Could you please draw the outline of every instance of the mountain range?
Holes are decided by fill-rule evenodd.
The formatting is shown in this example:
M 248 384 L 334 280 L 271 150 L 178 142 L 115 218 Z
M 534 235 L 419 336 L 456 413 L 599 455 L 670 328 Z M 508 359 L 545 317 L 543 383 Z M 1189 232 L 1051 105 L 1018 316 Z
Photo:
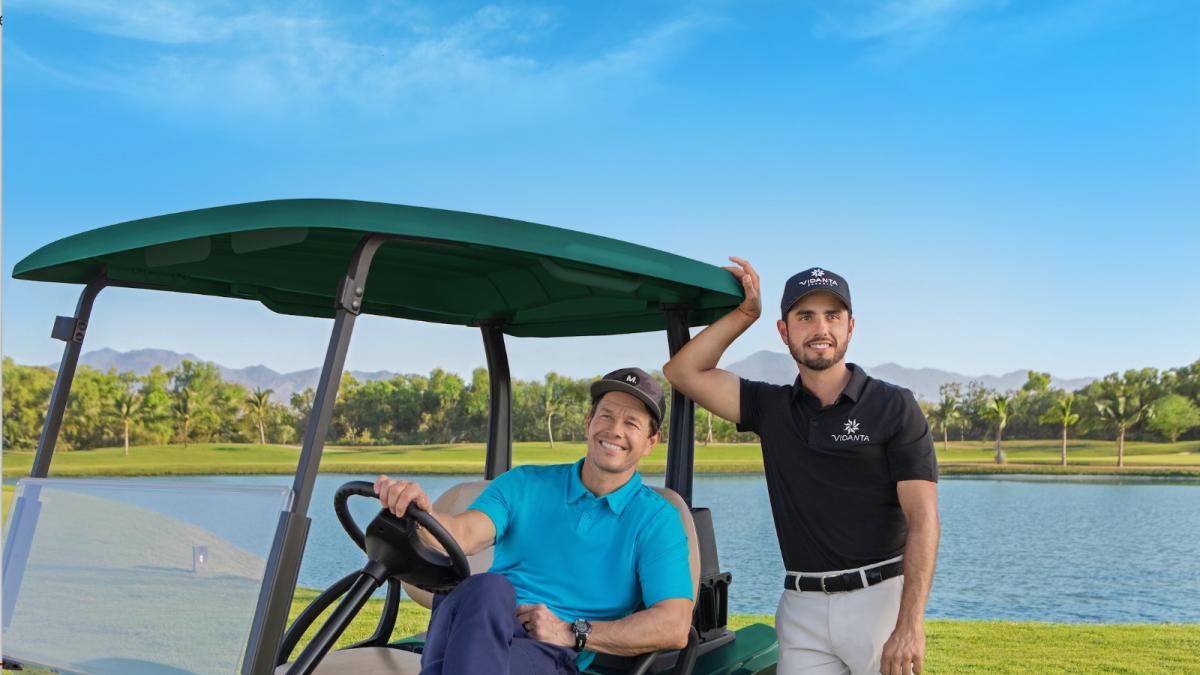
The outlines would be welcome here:
M 886 363 L 876 366 L 863 366 L 864 371 L 873 377 L 910 389 L 919 398 L 929 401 L 937 401 L 939 397 L 938 389 L 943 383 L 957 382 L 964 385 L 972 381 L 978 381 L 988 388 L 1000 391 L 1017 390 L 1027 381 L 1028 370 L 1017 370 L 997 376 L 991 375 L 968 375 L 932 368 L 909 368 L 893 363 Z M 795 379 L 798 369 L 789 354 L 764 350 L 755 353 L 740 361 L 724 367 L 744 378 L 780 384 L 791 384 Z M 1069 391 L 1078 390 L 1091 382 L 1096 378 L 1080 378 L 1068 379 L 1051 376 L 1051 386 Z
M 242 385 L 252 390 L 256 387 L 273 390 L 272 398 L 278 402 L 287 403 L 292 394 L 308 387 L 316 387 L 320 374 L 320 366 L 288 373 L 280 373 L 270 368 L 260 365 L 237 369 L 223 366 L 214 362 L 221 376 L 225 381 Z M 140 376 L 148 373 L 156 366 L 160 366 L 165 370 L 175 368 L 184 360 L 198 362 L 206 360 L 191 353 L 182 353 L 161 349 L 144 349 L 122 352 L 107 348 L 82 353 L 79 363 L 104 371 L 114 367 L 118 372 L 130 371 Z M 398 374 L 388 371 L 359 371 L 351 370 L 351 374 L 360 381 L 390 379 Z M 50 364 L 55 370 L 58 364 Z
M 918 397 L 928 401 L 938 400 L 938 388 L 944 383 L 979 381 L 986 387 L 1000 391 L 1018 390 L 1027 378 L 1027 370 L 1017 370 L 997 376 L 989 375 L 968 375 L 932 368 L 909 368 L 893 363 L 863 368 L 869 375 L 912 390 Z M 184 360 L 204 361 L 192 353 L 183 354 L 164 349 L 144 349 L 125 352 L 106 348 L 83 353 L 79 363 L 104 371 L 113 368 L 120 372 L 131 371 L 138 375 L 146 375 L 156 365 L 166 369 L 174 368 Z M 273 389 L 275 401 L 288 402 L 292 393 L 316 386 L 321 369 L 317 367 L 283 374 L 261 365 L 236 369 L 215 364 L 224 380 L 251 388 Z M 794 382 L 797 370 L 793 360 L 785 353 L 763 350 L 723 367 L 745 378 L 783 384 Z M 1052 386 L 1072 391 L 1085 386 L 1095 378 L 1068 379 L 1051 377 Z M 390 379 L 398 373 L 381 371 L 349 371 L 359 381 Z

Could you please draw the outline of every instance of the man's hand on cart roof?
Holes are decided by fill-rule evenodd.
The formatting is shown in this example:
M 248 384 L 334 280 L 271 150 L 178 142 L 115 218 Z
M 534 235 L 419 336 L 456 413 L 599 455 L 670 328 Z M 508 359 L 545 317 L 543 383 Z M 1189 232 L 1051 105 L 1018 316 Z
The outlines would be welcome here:
M 762 308 L 761 302 L 760 281 L 758 274 L 747 260 L 734 256 L 729 256 L 729 260 L 734 262 L 737 266 L 724 266 L 723 268 L 730 272 L 739 282 L 743 288 L 745 299 L 737 308 L 751 318 L 755 320 L 761 316 Z

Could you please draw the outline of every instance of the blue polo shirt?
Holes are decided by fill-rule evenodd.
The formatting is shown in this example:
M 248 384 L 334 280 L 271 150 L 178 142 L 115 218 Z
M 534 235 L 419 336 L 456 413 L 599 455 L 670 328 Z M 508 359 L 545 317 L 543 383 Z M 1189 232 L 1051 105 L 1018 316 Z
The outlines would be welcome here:
M 561 619 L 570 623 L 578 618 L 606 621 L 618 619 L 668 598 L 693 599 L 686 537 L 677 509 L 640 480 L 637 471 L 625 485 L 604 497 L 596 498 L 580 480 L 582 459 L 574 464 L 516 467 L 497 477 L 469 507 L 487 515 L 497 528 L 492 571 L 503 575 L 515 586 L 517 604 L 544 604 Z

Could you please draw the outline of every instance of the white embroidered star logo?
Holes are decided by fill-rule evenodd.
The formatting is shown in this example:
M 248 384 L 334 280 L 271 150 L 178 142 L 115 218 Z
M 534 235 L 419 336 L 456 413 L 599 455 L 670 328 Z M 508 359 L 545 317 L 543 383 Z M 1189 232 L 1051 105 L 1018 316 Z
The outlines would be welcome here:
M 826 273 L 825 271 L 819 268 L 816 268 L 811 271 L 811 275 L 818 278 L 823 277 Z
M 860 427 L 860 423 L 855 419 L 850 419 L 845 423 L 844 427 L 846 434 L 856 434 Z

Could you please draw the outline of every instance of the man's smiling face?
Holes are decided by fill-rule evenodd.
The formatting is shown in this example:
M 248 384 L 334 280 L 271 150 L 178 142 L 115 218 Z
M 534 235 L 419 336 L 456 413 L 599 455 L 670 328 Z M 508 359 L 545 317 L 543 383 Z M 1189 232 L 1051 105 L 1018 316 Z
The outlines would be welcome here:
M 819 292 L 806 295 L 799 300 L 787 311 L 786 320 L 777 322 L 780 335 L 796 362 L 812 370 L 825 370 L 844 359 L 853 332 L 854 322 L 842 301 L 834 295 Z
M 587 456 L 590 463 L 603 472 L 621 474 L 635 468 L 640 459 L 650 452 L 659 439 L 659 431 L 653 429 L 653 421 L 645 404 L 635 396 L 624 392 L 614 391 L 605 394 L 597 403 L 592 414 L 587 420 Z

